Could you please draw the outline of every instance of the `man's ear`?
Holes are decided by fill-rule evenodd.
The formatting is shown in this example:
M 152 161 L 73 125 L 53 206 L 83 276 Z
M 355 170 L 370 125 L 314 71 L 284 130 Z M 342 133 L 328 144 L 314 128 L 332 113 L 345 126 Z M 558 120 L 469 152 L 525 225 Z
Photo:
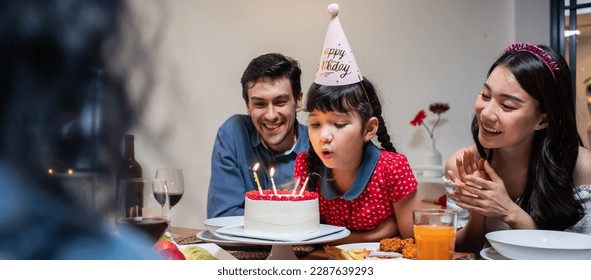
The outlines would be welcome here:
M 541 118 L 537 125 L 535 126 L 535 130 L 541 130 L 546 128 L 550 125 L 549 124 L 547 117 L 547 114 L 543 113 Z
M 302 110 L 302 106 L 303 92 L 300 92 L 297 97 L 295 101 L 296 103 L 296 112 L 300 112 Z
M 375 117 L 371 117 L 367 122 L 365 128 L 364 134 L 364 138 L 366 142 L 371 140 L 377 133 L 377 132 L 379 125 L 379 120 Z

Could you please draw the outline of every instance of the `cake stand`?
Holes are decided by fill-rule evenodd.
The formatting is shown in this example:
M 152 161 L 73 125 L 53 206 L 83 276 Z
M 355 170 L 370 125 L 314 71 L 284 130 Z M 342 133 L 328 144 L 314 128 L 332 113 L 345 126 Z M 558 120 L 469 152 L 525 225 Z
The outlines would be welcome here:
M 235 241 L 246 244 L 259 245 L 271 245 L 272 247 L 271 251 L 266 259 L 269 260 L 296 260 L 298 259 L 293 249 L 293 245 L 307 245 L 323 243 L 332 241 L 344 238 L 350 235 L 350 231 L 343 227 L 342 230 L 329 234 L 313 238 L 300 241 L 282 241 L 262 239 L 255 236 L 242 236 L 221 234 L 219 230 L 216 232 L 219 237 L 229 240 Z

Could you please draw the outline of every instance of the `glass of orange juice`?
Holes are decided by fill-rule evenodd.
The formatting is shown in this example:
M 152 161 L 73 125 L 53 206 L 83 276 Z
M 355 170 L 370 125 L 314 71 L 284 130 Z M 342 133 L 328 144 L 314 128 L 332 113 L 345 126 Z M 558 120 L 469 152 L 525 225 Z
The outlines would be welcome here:
M 456 235 L 457 215 L 456 211 L 445 209 L 422 209 L 413 211 L 414 231 L 414 236 L 416 241 L 417 251 L 417 256 L 419 260 L 449 260 L 453 259 Z

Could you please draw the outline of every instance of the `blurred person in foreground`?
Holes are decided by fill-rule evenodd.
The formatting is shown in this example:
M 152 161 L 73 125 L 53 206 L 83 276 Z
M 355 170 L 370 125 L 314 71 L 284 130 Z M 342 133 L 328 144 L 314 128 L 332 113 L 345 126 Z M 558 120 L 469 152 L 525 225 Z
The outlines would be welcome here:
M 91 0 L 69 1 L 2 1 L 0 7 L 0 124 L 0 214 L 0 259 L 156 259 L 160 256 L 151 248 L 153 243 L 139 235 L 131 240 L 123 240 L 111 231 L 103 221 L 101 213 L 95 212 L 70 193 L 63 184 L 47 171 L 52 158 L 69 163 L 84 160 L 91 161 L 100 178 L 112 177 L 120 157 L 120 143 L 134 115 L 125 91 L 125 82 L 128 68 L 115 68 L 114 62 L 122 62 L 116 56 L 123 48 L 123 26 L 129 13 L 124 1 L 95 1 Z M 97 84 L 97 69 L 102 69 L 100 91 L 93 101 L 91 95 Z M 98 120 L 92 120 L 93 111 L 98 112 Z

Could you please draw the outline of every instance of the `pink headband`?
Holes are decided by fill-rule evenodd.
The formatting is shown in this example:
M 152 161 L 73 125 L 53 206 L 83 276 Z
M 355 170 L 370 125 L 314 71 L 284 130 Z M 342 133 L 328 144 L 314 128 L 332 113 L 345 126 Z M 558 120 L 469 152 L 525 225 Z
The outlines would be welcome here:
M 519 43 L 514 43 L 504 48 L 504 52 L 515 51 L 525 51 L 533 54 L 542 60 L 547 67 L 550 71 L 555 80 L 555 75 L 553 70 L 559 70 L 557 63 L 553 59 L 547 52 L 535 45 L 529 43 L 525 43 L 517 42 Z

